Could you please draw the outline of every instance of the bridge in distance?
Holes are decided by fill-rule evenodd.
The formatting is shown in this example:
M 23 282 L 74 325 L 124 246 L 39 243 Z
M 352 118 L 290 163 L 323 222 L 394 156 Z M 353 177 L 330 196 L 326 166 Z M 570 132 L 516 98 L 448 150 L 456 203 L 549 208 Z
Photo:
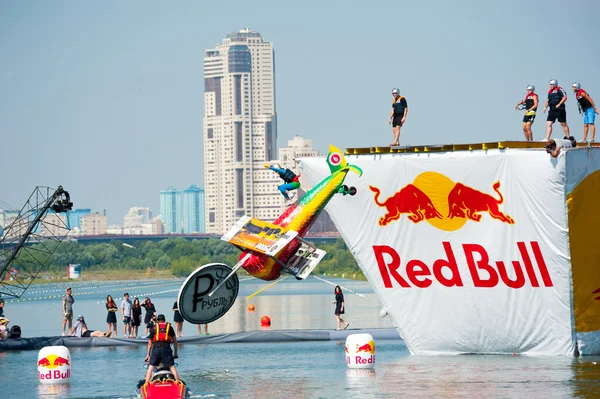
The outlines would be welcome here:
M 220 239 L 221 235 L 201 234 L 162 234 L 158 235 L 105 235 L 85 236 L 67 237 L 67 240 L 77 242 L 85 245 L 90 244 L 109 243 L 116 240 L 126 244 L 133 245 L 140 242 L 149 241 L 155 242 L 171 238 L 182 238 L 187 240 L 200 239 Z M 339 235 L 306 235 L 304 239 L 311 242 L 318 243 L 326 243 L 335 242 L 339 237 Z

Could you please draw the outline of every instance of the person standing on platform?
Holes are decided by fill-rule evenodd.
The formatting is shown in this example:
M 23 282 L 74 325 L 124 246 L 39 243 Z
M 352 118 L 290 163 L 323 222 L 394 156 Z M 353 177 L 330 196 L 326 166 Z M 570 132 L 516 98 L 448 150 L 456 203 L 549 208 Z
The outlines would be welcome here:
M 111 333 L 111 325 L 114 332 L 116 338 L 118 335 L 116 324 L 117 323 L 116 316 L 116 312 L 119 310 L 111 295 L 107 295 L 106 302 L 107 316 L 106 320 L 107 324 L 107 333 Z
M 590 141 L 595 142 L 595 115 L 599 113 L 595 106 L 594 102 L 586 91 L 582 89 L 580 84 L 576 82 L 572 86 L 574 92 L 577 100 L 580 112 L 584 115 L 584 133 L 582 141 L 587 142 L 588 128 L 591 134 L 590 137 Z
M 515 107 L 516 110 L 520 105 L 524 104 L 525 106 L 523 121 L 523 130 L 525 137 L 525 141 L 533 141 L 533 136 L 532 132 L 531 127 L 534 121 L 538 105 L 538 96 L 535 92 L 535 86 L 529 85 L 526 90 L 527 90 L 527 94 L 524 100 L 520 101 Z
M 204 335 L 210 335 L 208 331 L 208 325 L 206 324 L 198 324 L 197 327 L 199 335 L 203 335 L 202 332 L 202 328 L 200 327 L 204 326 Z
M 345 314 L 345 306 L 344 297 L 340 286 L 338 285 L 334 289 L 335 298 L 334 305 L 336 303 L 335 314 L 337 321 L 337 331 L 341 330 L 341 323 L 345 324 L 344 329 L 348 329 L 349 323 L 346 323 L 341 317 L 342 314 Z
M 566 122 L 566 110 L 565 103 L 567 99 L 566 93 L 558 84 L 558 80 L 552 79 L 549 83 L 550 88 L 548 92 L 548 97 L 543 110 L 544 114 L 549 107 L 549 110 L 547 120 L 547 124 L 545 141 L 549 140 L 552 133 L 552 129 L 553 125 L 557 119 L 563 128 L 566 137 L 570 137 L 569 127 Z
M 183 321 L 184 321 L 179 311 L 177 302 L 176 300 L 173 306 L 174 315 L 175 329 L 175 335 L 178 337 L 183 337 L 182 332 L 183 325 Z
M 139 299 L 136 297 L 133 302 L 132 311 L 132 322 L 131 320 L 132 331 L 131 338 L 137 338 L 138 336 L 139 327 L 140 327 L 142 319 L 142 309 L 140 305 Z
M 131 325 L 132 307 L 132 303 L 129 298 L 129 294 L 125 292 L 124 298 L 121 304 L 121 309 L 123 325 L 124 339 L 131 335 L 132 326 Z
M 0 317 L 4 317 L 4 303 L 5 305 L 4 299 L 0 298 Z
M 156 309 L 154 305 L 151 301 L 149 297 L 146 297 L 144 301 L 143 301 L 141 305 L 145 310 L 146 311 L 144 319 L 144 323 L 146 326 L 149 324 L 153 317 L 156 317 Z M 145 332 L 146 335 L 148 332 L 148 327 L 146 327 Z
M 73 310 L 74 298 L 72 295 L 72 291 L 71 287 L 67 287 L 65 297 L 64 295 L 62 299 L 63 320 L 62 327 L 62 335 L 65 336 L 65 328 L 68 321 L 68 327 L 69 331 L 72 327 L 73 321 Z
M 407 101 L 404 96 L 400 96 L 400 92 L 398 88 L 394 88 L 392 91 L 393 98 L 392 105 L 392 109 L 389 120 L 389 124 L 391 124 L 393 128 L 394 140 L 389 146 L 399 146 L 400 130 L 404 123 L 405 123 L 408 111 Z

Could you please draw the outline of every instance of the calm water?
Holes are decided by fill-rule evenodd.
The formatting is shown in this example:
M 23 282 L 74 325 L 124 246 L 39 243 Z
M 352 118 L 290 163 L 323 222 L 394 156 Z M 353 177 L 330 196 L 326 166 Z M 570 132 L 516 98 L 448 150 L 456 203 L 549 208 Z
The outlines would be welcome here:
M 600 398 L 600 357 L 575 359 L 565 357 L 459 356 L 424 357 L 409 355 L 401 340 L 378 340 L 377 345 L 377 362 L 374 371 L 347 370 L 343 343 L 332 341 L 323 342 L 187 345 L 180 346 L 179 371 L 196 397 L 271 398 L 292 398 L 447 397 L 492 398 L 501 397 L 522 398 L 571 397 Z M 60 397 L 77 398 L 132 398 L 136 381 L 146 372 L 142 365 L 146 348 L 140 347 L 72 348 L 72 379 L 69 387 L 46 387 L 38 384 L 36 367 L 37 351 L 0 353 L 0 397 L 4 399 Z M 245 297 L 267 284 L 254 280 L 242 281 L 239 299 L 226 317 L 208 326 L 211 333 L 218 333 L 260 329 L 259 320 L 262 315 L 270 315 L 273 329 L 335 328 L 332 300 L 332 286 L 313 278 L 301 283 L 289 278 L 248 301 Z M 158 310 L 172 319 L 172 306 L 180 282 L 109 283 L 93 286 L 73 285 L 74 292 L 89 292 L 76 296 L 75 313 L 84 313 L 91 328 L 105 328 L 105 309 L 101 302 L 108 292 L 120 298 L 125 289 L 132 295 L 152 294 Z M 42 299 L 52 292 L 34 294 L 38 289 L 34 287 L 28 291 L 28 295 L 42 300 L 7 303 L 5 312 L 12 323 L 21 325 L 25 336 L 54 335 L 60 333 L 60 299 Z M 342 280 L 331 280 L 364 296 L 345 291 L 350 327 L 391 327 L 389 320 L 378 318 L 379 304 L 367 283 Z M 197 334 L 195 326 L 185 324 L 184 335 Z M 248 302 L 255 304 L 258 311 L 251 313 L 246 310 Z M 57 287 L 60 295 L 65 287 Z

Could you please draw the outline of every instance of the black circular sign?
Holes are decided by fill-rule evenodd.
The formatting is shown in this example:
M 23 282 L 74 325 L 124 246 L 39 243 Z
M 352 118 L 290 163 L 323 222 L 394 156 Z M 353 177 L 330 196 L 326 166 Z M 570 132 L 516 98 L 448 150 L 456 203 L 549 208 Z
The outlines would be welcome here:
M 178 299 L 178 305 L 181 316 L 187 321 L 193 324 L 204 324 L 212 322 L 223 316 L 231 307 L 234 303 L 237 297 L 239 289 L 239 277 L 234 273 L 210 298 L 209 295 L 231 272 L 232 268 L 224 264 L 216 263 L 210 263 L 202 266 L 191 273 L 183 284 L 179 292 Z

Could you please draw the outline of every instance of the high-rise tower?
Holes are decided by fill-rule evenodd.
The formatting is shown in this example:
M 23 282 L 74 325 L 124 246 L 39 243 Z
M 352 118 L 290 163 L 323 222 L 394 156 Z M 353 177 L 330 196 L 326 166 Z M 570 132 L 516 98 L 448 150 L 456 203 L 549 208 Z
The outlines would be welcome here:
M 267 176 L 262 164 L 277 157 L 277 125 L 276 121 L 274 55 L 272 43 L 264 41 L 258 32 L 247 29 L 231 33 L 215 48 L 207 50 L 204 58 L 205 100 L 204 133 L 204 167 L 206 211 L 206 232 L 219 234 L 228 230 L 239 217 L 246 215 L 267 219 L 282 207 L 270 200 L 260 200 L 263 194 L 273 198 L 273 193 L 261 193 L 260 180 Z

